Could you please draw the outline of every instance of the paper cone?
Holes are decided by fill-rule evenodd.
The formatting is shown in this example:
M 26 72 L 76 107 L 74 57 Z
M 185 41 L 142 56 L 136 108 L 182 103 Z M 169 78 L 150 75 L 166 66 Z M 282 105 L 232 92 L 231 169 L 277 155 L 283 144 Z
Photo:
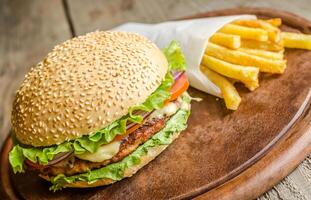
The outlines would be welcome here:
M 154 24 L 130 23 L 124 24 L 113 29 L 114 30 L 134 32 L 145 36 L 155 43 L 156 43 L 158 47 L 162 48 L 168 45 L 173 40 L 178 41 L 181 45 L 184 55 L 185 55 L 188 68 L 186 72 L 190 82 L 190 85 L 195 88 L 210 94 L 220 97 L 222 97 L 220 89 L 209 80 L 200 70 L 200 64 L 208 41 L 211 36 L 224 25 L 238 19 L 256 19 L 256 16 L 252 15 L 237 15 L 233 16 L 214 17 L 198 19 L 178 21 L 170 21 L 162 23 Z

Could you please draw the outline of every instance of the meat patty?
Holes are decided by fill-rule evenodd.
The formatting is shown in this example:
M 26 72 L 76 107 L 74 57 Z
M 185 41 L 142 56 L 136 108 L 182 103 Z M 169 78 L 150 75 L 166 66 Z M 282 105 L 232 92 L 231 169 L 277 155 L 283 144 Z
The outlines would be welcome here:
M 144 123 L 142 127 L 139 128 L 129 135 L 122 140 L 119 151 L 117 154 L 110 159 L 100 162 L 92 162 L 80 159 L 74 156 L 74 155 L 69 157 L 54 165 L 48 166 L 41 165 L 40 167 L 35 167 L 26 163 L 26 166 L 28 169 L 36 171 L 43 175 L 54 176 L 60 174 L 64 174 L 68 176 L 81 173 L 86 172 L 90 170 L 100 168 L 104 166 L 121 160 L 131 153 L 140 145 L 145 142 L 164 127 L 169 117 L 165 117 L 160 119 L 153 119 L 150 121 Z

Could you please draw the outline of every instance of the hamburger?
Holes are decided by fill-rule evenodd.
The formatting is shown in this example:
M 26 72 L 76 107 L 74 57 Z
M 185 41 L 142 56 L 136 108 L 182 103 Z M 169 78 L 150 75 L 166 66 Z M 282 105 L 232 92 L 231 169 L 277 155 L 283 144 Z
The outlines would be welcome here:
M 9 155 L 9 161 L 14 173 L 21 173 L 30 170 L 52 183 L 51 190 L 55 191 L 67 187 L 92 187 L 110 184 L 132 175 L 151 161 L 178 137 L 179 133 L 185 129 L 190 111 L 190 104 L 191 98 L 186 91 L 189 85 L 185 71 L 185 60 L 178 43 L 174 41 L 162 50 L 146 38 L 135 33 L 107 31 L 98 31 L 71 39 L 57 46 L 40 62 L 29 71 L 16 94 L 12 111 L 12 135 L 14 146 Z

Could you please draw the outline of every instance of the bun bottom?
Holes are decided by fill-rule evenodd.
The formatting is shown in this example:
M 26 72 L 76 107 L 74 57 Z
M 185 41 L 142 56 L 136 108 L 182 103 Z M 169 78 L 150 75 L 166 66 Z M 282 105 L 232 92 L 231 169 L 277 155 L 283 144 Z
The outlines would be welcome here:
M 139 164 L 129 168 L 125 170 L 123 179 L 129 177 L 133 176 L 136 172 L 142 168 L 158 156 L 161 152 L 165 150 L 169 145 L 158 145 L 160 146 L 156 146 L 149 149 L 148 153 L 140 158 L 141 162 Z M 95 187 L 107 185 L 108 185 L 113 183 L 117 181 L 111 179 L 105 178 L 104 178 L 90 184 L 88 182 L 84 181 L 79 181 L 72 183 L 64 185 L 65 187 L 78 188 L 82 188 Z M 179 136 L 180 132 L 178 132 L 173 134 L 173 141 Z M 49 177 L 41 175 L 38 175 L 42 178 L 48 181 L 49 181 Z

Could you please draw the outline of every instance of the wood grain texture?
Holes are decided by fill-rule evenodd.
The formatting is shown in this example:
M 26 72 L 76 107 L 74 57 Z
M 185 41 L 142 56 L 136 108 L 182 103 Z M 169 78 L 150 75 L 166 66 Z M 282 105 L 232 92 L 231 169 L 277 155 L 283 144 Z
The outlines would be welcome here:
M 77 1 L 73 0 L 68 0 L 70 14 L 72 17 L 75 30 L 78 35 L 81 34 L 99 29 L 102 30 L 106 30 L 114 27 L 120 24 L 131 21 L 140 22 L 158 22 L 190 15 L 192 15 L 205 10 L 200 6 L 207 3 L 205 1 L 199 0 L 199 1 L 161 0 L 154 1 L 152 0 L 110 0 L 102 1 L 92 0 L 87 4 L 80 0 Z
M 311 172 L 311 156 L 308 156 L 295 171 L 288 176 L 281 182 L 271 190 L 260 197 L 259 200 L 285 199 L 293 199 L 306 200 L 311 199 L 311 189 L 310 191 L 311 185 L 311 178 L 310 180 Z

